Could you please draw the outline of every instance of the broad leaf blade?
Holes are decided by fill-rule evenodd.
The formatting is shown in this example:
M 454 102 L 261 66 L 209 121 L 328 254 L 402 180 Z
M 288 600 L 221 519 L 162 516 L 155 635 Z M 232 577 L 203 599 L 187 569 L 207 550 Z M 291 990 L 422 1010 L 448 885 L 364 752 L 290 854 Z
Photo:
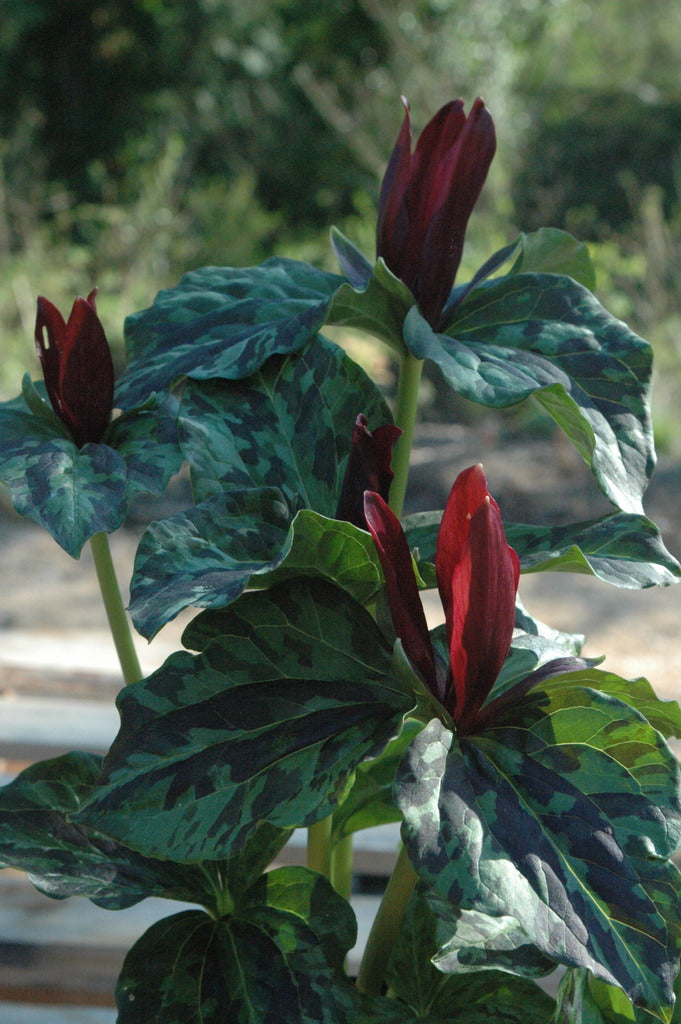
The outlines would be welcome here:
M 590 574 L 607 582 L 626 589 L 642 589 L 653 586 L 665 586 L 677 582 L 681 576 L 681 568 L 675 558 L 666 550 L 657 527 L 644 516 L 624 513 L 614 513 L 596 520 L 554 527 L 530 526 L 512 523 L 504 524 L 508 542 L 520 555 L 522 572 L 567 571 Z
M 413 702 L 393 677 L 390 651 L 369 614 L 341 590 L 319 582 L 293 581 L 265 592 L 246 594 L 222 615 L 226 634 L 213 640 L 202 655 L 176 654 L 148 679 L 129 687 L 119 696 L 122 727 L 105 762 L 104 779 L 83 813 L 83 820 L 146 854 L 187 862 L 223 858 L 243 844 L 257 820 L 264 819 L 280 827 L 307 825 L 329 814 L 346 793 L 356 766 L 366 757 L 376 756 L 398 731 Z
M 348 905 L 336 895 L 324 878 L 299 867 L 276 869 L 248 890 L 229 916 L 214 920 L 199 912 L 188 912 L 165 919 L 148 930 L 127 955 L 116 992 L 120 1024 L 143 1024 L 162 1019 L 165 1024 L 222 1024 L 226 1021 L 243 1024 L 352 1024 L 357 1014 L 357 994 L 342 970 L 343 958 L 355 940 L 355 921 Z
M 55 759 L 39 762 L 26 769 L 14 780 L 0 790 L 0 865 L 25 871 L 36 888 L 48 896 L 60 899 L 78 894 L 107 909 L 123 909 L 149 896 L 209 904 L 212 898 L 208 871 L 144 857 L 73 820 L 96 786 L 102 759 L 92 754 L 74 752 Z
M 556 228 L 542 228 L 529 234 L 521 233 L 520 240 L 520 251 L 510 273 L 537 273 L 567 275 L 591 291 L 595 288 L 595 270 L 587 246 L 566 232 Z
M 393 421 L 388 408 L 375 384 L 340 348 L 320 338 L 293 356 L 270 359 L 264 367 L 237 384 L 221 381 L 188 384 L 183 394 L 179 426 L 183 451 L 190 465 L 196 501 L 202 501 L 229 488 L 279 487 L 294 511 L 305 506 L 327 516 L 335 515 L 356 416 L 361 412 L 367 416 L 370 429 Z
M 676 583 L 681 575 L 681 568 L 676 560 L 666 549 L 656 526 L 643 515 L 615 512 L 598 519 L 556 526 L 534 525 L 505 522 L 504 527 L 508 542 L 517 552 L 521 561 L 521 572 L 566 571 L 592 575 L 612 585 L 627 589 L 639 589 Z M 433 561 L 441 516 L 440 511 L 414 514 L 405 520 L 405 528 L 410 546 L 418 548 L 420 558 Z
M 372 269 L 371 274 L 365 281 L 356 285 L 345 282 L 337 290 L 330 307 L 327 320 L 329 324 L 368 332 L 386 343 L 399 355 L 404 354 L 403 323 L 408 312 L 415 304 L 415 299 L 405 284 L 390 271 L 381 257 Z
M 655 463 L 649 407 L 651 347 L 603 309 L 590 292 L 569 278 L 550 274 L 513 274 L 478 286 L 457 309 L 446 334 L 435 334 L 414 307 L 408 314 L 404 324 L 405 340 L 413 355 L 435 361 L 453 390 L 470 400 L 494 408 L 508 407 L 534 394 L 566 433 L 591 469 L 601 490 L 621 511 L 642 514 L 641 498 Z
M 187 606 L 223 607 L 238 597 L 250 583 L 254 574 L 275 566 L 282 560 L 290 524 L 290 513 L 281 493 L 275 489 L 253 489 L 248 491 L 219 494 L 196 507 L 151 524 L 143 536 L 137 550 L 131 588 L 131 616 L 138 631 L 148 639 Z
M 506 718 L 482 735 L 460 743 L 438 721 L 431 722 L 411 745 L 398 780 L 398 801 L 405 815 L 404 838 L 415 866 L 440 895 L 463 907 L 515 919 L 538 948 L 559 962 L 587 968 L 606 982 L 621 986 L 633 1001 L 666 1021 L 680 926 L 678 909 L 679 879 L 675 869 L 665 861 L 677 847 L 680 835 L 679 770 L 663 740 L 636 711 L 619 701 L 587 687 L 599 674 L 593 670 L 581 674 L 584 687 L 543 684 L 543 691 L 531 692 Z
M 72 441 L 66 428 L 42 400 L 43 385 L 24 380 L 23 397 L 0 404 L 0 479 L 8 486 L 13 504 L 17 511 L 43 526 L 69 555 L 77 559 L 87 539 L 99 532 L 112 533 L 124 522 L 130 500 L 141 491 L 161 492 L 182 461 L 175 434 L 175 410 L 172 404 L 155 401 L 113 421 L 99 444 L 87 444 L 80 448 Z
M 126 409 L 144 402 L 153 391 L 165 391 L 181 376 L 197 379 L 222 378 L 236 381 L 252 375 L 273 355 L 295 352 L 317 334 L 324 322 L 331 297 L 343 281 L 342 277 L 315 269 L 305 263 L 287 259 L 274 258 L 257 267 L 239 269 L 208 267 L 186 274 L 174 288 L 159 292 L 153 306 L 126 319 L 126 342 L 129 364 L 117 387 L 117 403 Z

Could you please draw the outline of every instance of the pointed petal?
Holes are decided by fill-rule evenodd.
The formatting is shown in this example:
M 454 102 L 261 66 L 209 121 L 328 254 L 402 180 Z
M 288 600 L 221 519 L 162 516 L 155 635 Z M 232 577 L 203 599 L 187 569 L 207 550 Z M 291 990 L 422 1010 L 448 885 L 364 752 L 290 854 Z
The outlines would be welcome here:
M 364 514 L 364 492 L 369 491 L 377 492 L 387 501 L 392 480 L 394 475 L 391 467 L 391 457 L 394 444 L 402 432 L 400 428 L 391 424 L 383 425 L 370 432 L 365 414 L 359 414 L 353 429 L 351 448 L 347 463 L 340 497 L 335 518 L 350 522 L 363 529 L 367 529 Z
M 40 296 L 37 301 L 37 309 L 35 331 L 35 338 L 36 348 L 41 364 L 48 396 L 55 412 L 61 416 L 61 404 L 59 392 L 59 376 L 60 354 L 66 334 L 66 325 L 58 309 L 48 300 Z
M 410 230 L 409 217 L 405 197 L 412 176 L 411 137 L 409 106 L 406 99 L 402 97 L 405 113 L 403 124 L 390 158 L 383 179 L 379 198 L 376 242 L 377 256 L 383 258 L 392 272 L 409 286 L 409 273 L 405 260 L 405 251 Z
M 435 212 L 442 206 L 452 185 L 454 169 L 453 155 L 459 138 L 467 123 L 463 100 L 457 99 L 443 106 L 421 132 L 415 148 L 412 164 L 412 179 L 421 181 L 428 186 L 418 188 L 418 193 L 411 197 L 414 204 L 414 216 L 418 216 L 418 223 L 423 226 L 423 234 Z
M 384 574 L 392 619 L 396 634 L 402 641 L 406 654 L 431 690 L 436 693 L 436 682 L 435 659 L 424 612 L 414 574 L 410 550 L 399 520 L 381 497 L 373 492 L 366 492 L 364 500 L 365 518 L 376 545 Z
M 485 476 L 482 465 L 478 464 L 462 471 L 456 479 L 450 493 L 444 512 L 438 535 L 436 554 L 436 571 L 440 596 L 449 628 L 452 601 L 451 581 L 454 569 L 461 557 L 467 539 L 472 517 L 489 495 Z
M 88 442 L 97 443 L 101 438 L 109 422 L 113 404 L 114 370 L 108 343 L 102 326 L 91 301 L 79 298 L 74 303 L 66 328 L 66 333 L 61 355 L 59 370 L 59 389 L 64 417 L 79 447 Z
M 519 562 L 516 554 L 507 544 L 498 509 L 488 496 L 472 517 L 466 543 L 451 577 L 452 608 L 449 641 L 454 694 L 454 707 L 450 709 L 462 727 L 477 712 L 489 693 L 509 651 L 515 620 L 515 601 L 519 572 Z
M 496 139 L 493 121 L 482 100 L 477 99 L 451 151 L 443 160 L 433 201 L 437 201 L 437 207 L 432 202 L 421 247 L 421 259 L 418 272 L 419 305 L 425 318 L 434 324 L 446 303 L 461 260 L 467 223 L 485 182 L 496 148 Z

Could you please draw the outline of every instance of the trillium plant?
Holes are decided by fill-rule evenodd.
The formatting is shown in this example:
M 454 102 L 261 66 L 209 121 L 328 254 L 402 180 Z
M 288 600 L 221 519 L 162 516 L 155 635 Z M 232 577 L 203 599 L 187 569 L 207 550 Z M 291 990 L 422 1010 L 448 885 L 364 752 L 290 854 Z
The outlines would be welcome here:
M 467 115 L 460 100 L 442 107 L 412 146 L 408 107 L 380 190 L 375 263 L 336 230 L 331 233 L 339 274 L 281 257 L 247 269 L 208 267 L 190 273 L 126 323 L 127 366 L 116 381 L 94 294 L 76 301 L 67 321 L 45 297 L 37 301 L 36 342 L 44 380 L 24 380 L 21 396 L 0 406 L 0 474 L 18 511 L 43 525 L 73 558 L 90 542 L 125 681 L 118 699 L 121 727 L 105 758 L 77 751 L 30 766 L 0 790 L 0 858 L 52 898 L 79 896 L 116 912 L 152 895 L 168 900 L 168 915 L 140 937 L 125 959 L 115 995 L 120 1024 L 478 1024 L 482 1022 L 624 1024 L 672 1020 L 681 944 L 681 883 L 672 858 L 681 843 L 680 772 L 667 740 L 681 735 L 681 711 L 642 679 L 627 681 L 580 656 L 581 639 L 538 622 L 516 597 L 520 573 L 547 571 L 590 573 L 612 586 L 638 588 L 676 583 L 681 572 L 641 505 L 655 462 L 649 408 L 651 348 L 597 302 L 587 251 L 566 233 L 548 229 L 521 236 L 497 253 L 466 283 L 457 283 L 465 232 L 495 152 L 495 125 L 479 99 Z M 455 394 L 493 410 L 534 398 L 577 449 L 612 508 L 605 516 L 567 525 L 506 522 L 481 465 L 461 465 L 444 509 L 403 514 L 421 373 L 432 363 Z M 140 672 L 107 545 L 138 492 L 161 492 L 184 465 L 191 476 L 193 505 L 149 526 L 139 543 L 130 589 L 129 618 L 147 640 L 188 607 L 197 609 L 176 652 L 147 679 Z M 351 895 L 353 841 L 360 830 L 393 823 L 401 835 L 395 866 L 358 959 Z M 342 347 L 323 336 L 326 325 L 365 332 L 387 348 L 399 376 L 394 403 Z M 442 617 L 430 629 L 421 595 L 438 591 Z M 294 833 L 308 845 L 306 866 L 282 854 Z

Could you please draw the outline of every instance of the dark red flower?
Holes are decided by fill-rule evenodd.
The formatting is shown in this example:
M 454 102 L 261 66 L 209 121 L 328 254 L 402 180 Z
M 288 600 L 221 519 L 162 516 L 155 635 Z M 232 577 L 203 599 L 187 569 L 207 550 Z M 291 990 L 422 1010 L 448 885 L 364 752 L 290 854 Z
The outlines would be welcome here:
M 485 180 L 495 152 L 496 142 L 493 120 L 480 98 L 476 100 L 467 118 L 461 100 L 452 101 L 441 108 L 424 129 L 412 155 L 409 107 L 404 98 L 405 118 L 383 180 L 379 202 L 377 230 L 377 255 L 383 258 L 389 269 L 409 287 L 425 319 L 437 330 L 461 260 L 466 227 Z
M 99 443 L 108 425 L 113 405 L 114 383 L 114 370 L 108 343 L 95 307 L 95 288 L 86 299 L 76 298 L 67 323 L 53 304 L 43 297 L 38 297 L 35 333 L 36 347 L 41 363 L 48 396 L 54 410 L 69 430 L 76 444 L 80 447 L 87 443 Z
M 452 488 L 437 537 L 436 574 L 445 615 L 450 665 L 438 665 L 418 592 L 408 544 L 398 519 L 378 494 L 365 494 L 365 514 L 368 527 L 374 538 L 384 572 L 393 625 L 406 654 L 434 696 L 444 705 L 462 734 L 474 733 L 509 705 L 508 693 L 483 707 L 509 652 L 515 620 L 515 602 L 519 576 L 519 556 L 506 542 L 499 508 L 489 493 L 481 465 L 462 471 Z M 546 677 L 584 667 L 583 660 L 568 658 L 550 662 L 512 688 L 513 700 Z
M 393 476 L 391 461 L 393 446 L 402 432 L 400 428 L 391 424 L 380 426 L 371 433 L 365 414 L 359 414 L 354 425 L 350 452 L 347 463 L 340 497 L 335 518 L 352 523 L 362 529 L 366 529 L 363 504 L 365 491 L 369 490 L 378 493 L 387 501 Z

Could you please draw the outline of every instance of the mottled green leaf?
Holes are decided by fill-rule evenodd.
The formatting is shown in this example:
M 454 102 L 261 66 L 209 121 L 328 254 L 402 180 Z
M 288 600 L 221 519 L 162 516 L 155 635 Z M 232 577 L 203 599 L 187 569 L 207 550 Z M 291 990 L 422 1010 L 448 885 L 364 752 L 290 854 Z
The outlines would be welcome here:
M 602 669 L 594 672 L 590 669 L 581 672 L 565 674 L 552 680 L 551 692 L 557 695 L 562 688 L 570 690 L 575 684 L 590 686 L 633 707 L 656 729 L 664 736 L 681 738 L 681 708 L 675 699 L 662 700 L 657 696 L 648 680 L 644 678 L 628 680 Z
M 519 240 L 520 244 L 520 251 L 510 273 L 532 273 L 555 274 L 569 276 L 593 292 L 596 281 L 596 274 L 587 246 L 566 232 L 556 228 L 542 228 L 529 234 L 521 233 Z
M 365 997 L 356 1024 L 548 1024 L 555 1007 L 554 1001 L 532 982 L 500 972 L 487 971 L 461 977 L 439 975 L 439 988 L 434 987 L 431 1000 L 422 1007 L 415 1007 L 401 998 L 377 997 Z M 413 978 L 429 969 L 420 962 L 408 964 Z
M 356 766 L 365 758 L 377 755 L 399 728 L 413 701 L 393 676 L 390 650 L 370 615 L 340 589 L 320 582 L 299 580 L 261 592 L 247 593 L 222 613 L 225 635 L 214 639 L 202 654 L 177 653 L 149 678 L 125 689 L 118 699 L 122 727 L 105 761 L 102 781 L 83 813 L 82 820 L 150 856 L 170 857 L 181 862 L 223 858 L 245 841 L 255 822 L 263 819 L 281 827 L 310 824 L 328 815 L 347 792 Z
M 367 282 L 356 287 L 346 281 L 339 287 L 333 298 L 327 318 L 328 324 L 367 332 L 385 342 L 399 355 L 404 354 L 403 324 L 408 311 L 415 305 L 415 299 L 405 284 L 390 272 L 383 259 L 379 257 Z
M 314 268 L 305 263 L 288 259 L 274 258 L 257 267 L 231 268 L 206 267 L 186 274 L 175 287 L 160 292 L 151 307 L 128 318 L 125 327 L 128 366 L 117 387 L 117 400 L 126 408 L 144 401 L 152 391 L 166 391 L 176 379 L 186 376 L 196 379 L 220 378 L 238 380 L 252 375 L 273 355 L 295 352 L 313 337 L 324 323 L 330 300 L 344 278 Z
M 74 817 L 96 787 L 102 759 L 92 754 L 74 752 L 51 760 L 39 762 L 26 769 L 13 781 L 0 789 L 0 866 L 24 870 L 36 888 L 50 897 L 59 899 L 75 895 L 85 896 L 97 905 L 112 909 L 122 909 L 150 896 L 212 905 L 211 864 L 202 868 L 146 858 L 97 832 L 74 821 Z M 279 849 L 287 836 L 283 833 Z
M 584 969 L 572 969 L 567 971 L 560 984 L 558 991 L 558 1007 L 556 1017 L 556 1024 L 571 1024 L 577 1020 L 580 1024 L 645 1024 L 653 1019 L 647 1012 L 635 1008 L 622 990 L 599 980 Z
M 420 722 L 409 718 L 404 724 L 399 736 L 392 740 L 379 756 L 358 766 L 351 789 L 341 805 L 333 812 L 332 839 L 334 843 L 356 831 L 401 820 L 401 815 L 394 802 L 393 792 L 397 768 L 408 745 L 424 725 Z
M 371 429 L 393 421 L 390 412 L 378 389 L 364 372 L 336 346 L 320 338 L 294 356 L 270 359 L 262 369 L 240 383 L 217 381 L 188 384 L 183 394 L 179 427 L 183 451 L 191 467 L 195 497 L 198 502 L 231 488 L 276 487 L 282 491 L 294 511 L 305 506 L 327 516 L 335 515 L 356 416 L 365 413 Z
M 219 494 L 195 507 L 151 524 L 145 532 L 137 549 L 131 587 L 130 611 L 136 629 L 149 640 L 185 607 L 223 607 L 238 597 L 251 582 L 253 575 L 281 562 L 284 555 L 291 518 L 287 504 L 278 490 L 270 488 Z
M 621 513 L 613 513 L 597 520 L 554 527 L 530 526 L 512 523 L 504 524 L 508 542 L 520 554 L 522 571 L 527 573 L 545 571 L 567 571 L 590 574 L 616 586 L 628 589 L 638 589 L 675 583 L 681 576 L 681 568 L 675 558 L 666 550 L 657 527 L 644 516 Z
M 681 835 L 681 812 L 678 765 L 660 735 L 631 706 L 597 690 L 599 672 L 593 668 L 572 675 L 572 685 L 562 684 L 559 676 L 531 692 L 483 734 L 458 741 L 438 720 L 430 723 L 410 746 L 397 779 L 397 800 L 406 818 L 403 833 L 413 864 L 439 895 L 466 909 L 513 918 L 541 952 L 561 963 L 586 968 L 606 982 L 620 986 L 634 1002 L 664 1020 L 668 1020 L 676 948 L 680 935 L 678 873 L 666 859 L 677 849 Z
M 200 912 L 190 911 L 167 918 L 151 927 L 127 955 L 116 991 L 120 1024 L 149 1024 L 153 1020 L 167 1024 L 343 1024 L 355 1023 L 358 999 L 356 991 L 343 972 L 343 958 L 354 943 L 356 928 L 351 910 L 322 877 L 303 868 L 281 868 L 271 872 L 243 894 L 231 914 L 215 920 Z
M 152 399 L 147 405 L 113 421 L 99 444 L 87 444 L 79 449 L 70 437 L 67 429 L 43 399 L 44 385 L 25 381 L 22 397 L 0 405 L 0 479 L 8 486 L 12 502 L 17 511 L 43 526 L 69 555 L 78 558 L 85 542 L 96 533 L 115 531 L 123 523 L 131 499 L 141 491 L 160 492 L 182 461 L 175 433 L 175 404 Z
M 527 978 L 543 976 L 555 969 L 555 964 L 536 950 L 515 920 L 502 916 L 497 918 L 451 906 L 421 884 L 412 897 L 406 911 L 390 958 L 387 980 L 390 988 L 405 1001 L 422 1010 L 434 1005 L 455 1008 L 457 1002 L 466 1004 L 462 997 L 469 983 L 473 992 L 486 982 L 484 971 L 493 987 L 498 969 Z M 523 983 L 519 991 L 525 991 L 531 1001 L 536 986 Z M 467 977 L 447 978 L 442 975 L 463 975 Z M 550 1001 L 544 1004 L 544 1011 L 550 1008 Z
M 264 589 L 298 577 L 313 577 L 336 584 L 361 604 L 369 603 L 384 586 L 384 578 L 374 543 L 369 534 L 348 523 L 328 519 L 304 508 L 296 516 L 278 555 L 270 564 L 263 564 L 254 571 L 248 580 L 248 586 L 253 589 Z M 183 644 L 193 650 L 202 650 L 213 637 L 225 631 L 219 610 L 202 614 L 192 621 L 183 634 Z M 227 600 L 217 599 L 211 603 L 217 608 L 226 606 Z
M 518 553 L 523 573 L 546 571 L 568 571 L 592 575 L 615 586 L 627 589 L 638 589 L 675 583 L 681 576 L 681 568 L 676 560 L 666 549 L 656 526 L 646 516 L 617 512 L 598 519 L 556 526 L 533 525 L 505 522 L 504 527 L 508 542 Z M 419 558 L 433 562 L 442 512 L 418 513 L 406 518 L 404 524 L 409 544 L 419 550 Z
M 116 450 L 126 464 L 126 498 L 128 502 L 139 493 L 161 493 L 165 488 L 171 476 L 179 470 L 183 460 L 177 437 L 177 417 L 179 404 L 174 397 L 153 395 L 145 404 L 114 418 L 103 439 L 104 443 Z
M 446 334 L 436 334 L 413 307 L 407 315 L 404 326 L 405 343 L 415 356 L 435 361 L 453 390 L 476 403 L 495 408 L 511 406 L 533 395 L 563 429 L 591 469 L 601 490 L 621 511 L 642 514 L 641 499 L 654 465 L 653 439 L 648 405 L 652 356 L 650 346 L 607 312 L 588 290 L 569 278 L 551 274 L 512 274 L 477 286 L 456 310 Z

